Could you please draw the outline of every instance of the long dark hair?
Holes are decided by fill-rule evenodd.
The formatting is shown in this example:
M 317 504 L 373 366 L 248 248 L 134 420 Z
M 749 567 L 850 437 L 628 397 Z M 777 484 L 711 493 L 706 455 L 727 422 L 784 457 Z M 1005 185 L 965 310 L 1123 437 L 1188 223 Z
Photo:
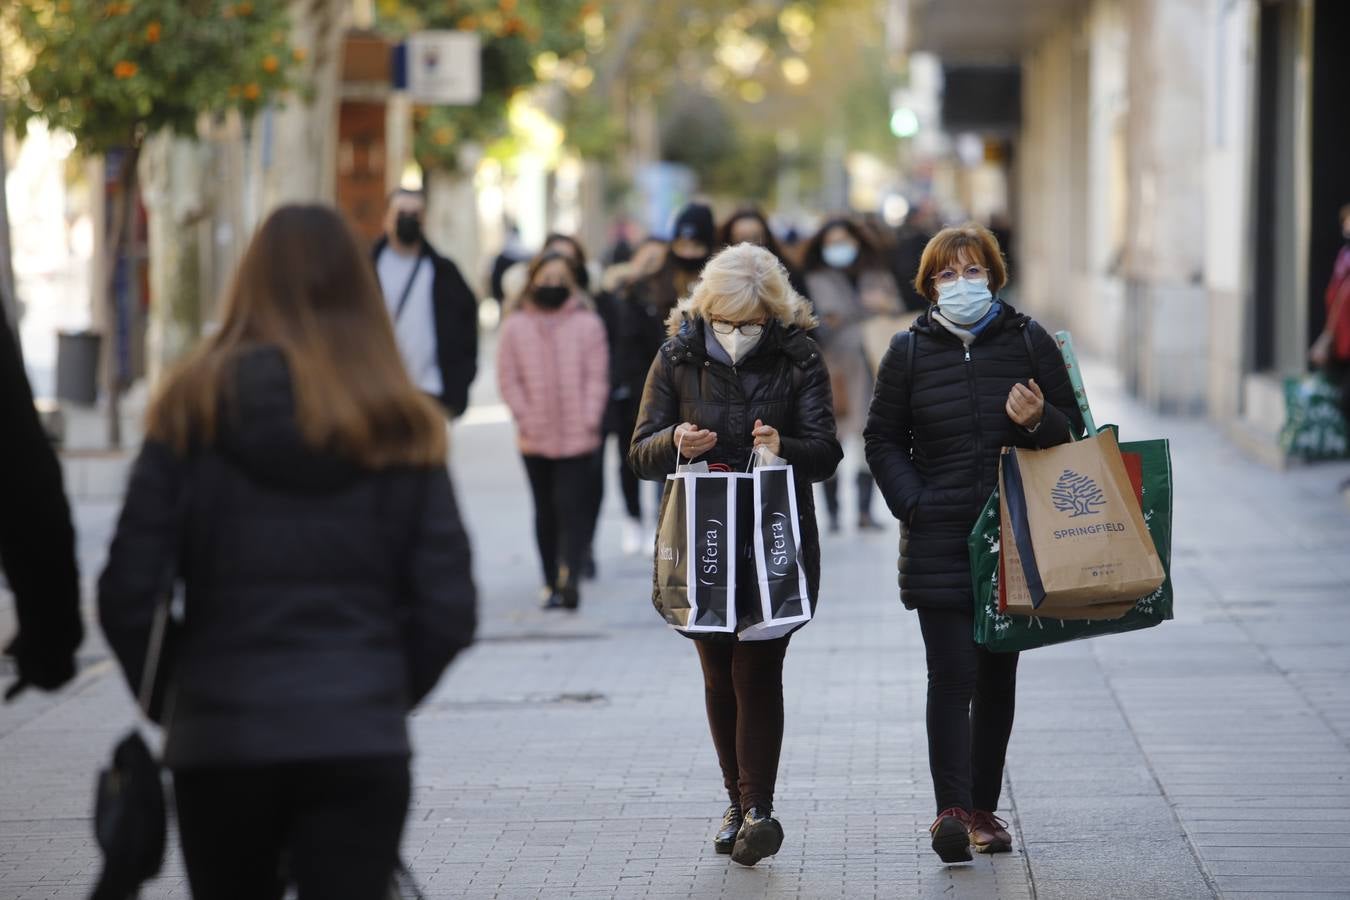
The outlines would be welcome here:
M 553 232 L 546 236 L 543 247 L 548 248 L 551 244 L 560 243 L 566 243 L 574 251 L 576 265 L 573 270 L 577 273 L 578 287 L 589 292 L 589 271 L 587 265 L 587 255 L 581 243 L 573 236 L 557 232 Z
M 834 227 L 843 227 L 859 246 L 858 256 L 848 271 L 854 273 L 872 269 L 884 268 L 877 246 L 865 229 L 849 218 L 840 216 L 829 219 L 817 230 L 808 243 L 803 259 L 803 269 L 808 272 L 830 267 L 824 261 L 822 253 L 825 235 Z
M 727 247 L 732 245 L 732 234 L 734 227 L 738 222 L 749 219 L 755 221 L 760 227 L 765 235 L 765 239 L 762 245 L 781 261 L 786 263 L 786 258 L 764 214 L 758 207 L 746 206 L 735 211 L 722 225 L 718 233 L 718 247 Z
M 209 444 L 216 438 L 223 399 L 229 399 L 239 359 L 246 350 L 261 345 L 275 346 L 284 354 L 292 381 L 298 423 L 305 443 L 318 450 L 332 450 L 371 469 L 397 465 L 443 465 L 446 449 L 444 418 L 434 404 L 413 386 L 404 367 L 374 269 L 347 222 L 332 208 L 315 205 L 286 205 L 271 213 L 249 244 L 227 293 L 224 320 L 219 331 L 201 343 L 166 381 L 149 409 L 147 434 L 184 453 L 198 441 Z

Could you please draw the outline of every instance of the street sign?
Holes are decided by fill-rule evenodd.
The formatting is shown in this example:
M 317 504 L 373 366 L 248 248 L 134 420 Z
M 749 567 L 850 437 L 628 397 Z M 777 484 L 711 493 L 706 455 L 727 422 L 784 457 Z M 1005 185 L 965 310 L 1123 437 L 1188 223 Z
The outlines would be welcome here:
M 478 34 L 458 31 L 439 30 L 418 32 L 410 35 L 405 45 L 395 48 L 395 87 L 405 88 L 413 102 L 435 105 L 463 106 L 477 104 L 481 95 L 481 48 Z

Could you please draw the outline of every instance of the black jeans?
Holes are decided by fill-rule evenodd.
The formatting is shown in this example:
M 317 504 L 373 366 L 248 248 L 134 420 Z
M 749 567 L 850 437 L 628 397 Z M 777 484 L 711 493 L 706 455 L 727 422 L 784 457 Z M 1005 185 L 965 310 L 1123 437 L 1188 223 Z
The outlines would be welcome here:
M 633 519 L 641 519 L 640 481 L 627 462 L 628 451 L 636 424 L 640 405 L 641 387 L 634 396 L 614 401 L 614 433 L 617 439 L 619 451 L 619 476 L 628 516 Z
M 734 642 L 696 641 L 705 681 L 705 702 L 710 729 L 729 799 L 747 811 L 752 808 L 772 810 L 784 725 L 782 670 L 790 636 L 768 641 Z
M 938 812 L 952 807 L 993 812 L 998 807 L 1007 747 L 1014 721 L 1017 653 L 992 653 L 973 641 L 973 613 L 961 610 L 919 609 L 918 616 L 925 645 L 928 671 L 927 726 L 930 767 Z
M 581 456 L 558 459 L 530 456 L 523 457 L 533 496 L 535 511 L 535 532 L 546 586 L 556 589 L 575 586 L 588 551 L 593 521 L 594 453 Z
M 183 853 L 193 900 L 236 900 L 240 898 L 280 900 L 288 880 L 296 884 L 300 900 L 380 900 L 386 895 L 397 861 L 401 835 L 410 799 L 409 760 L 400 756 L 257 766 L 183 770 L 174 773 L 174 791 Z
M 870 516 L 871 502 L 875 484 L 874 478 L 869 471 L 863 470 L 856 475 L 858 512 L 860 516 Z M 831 524 L 837 523 L 840 511 L 838 493 L 838 481 L 837 476 L 832 476 L 823 482 L 827 511 Z

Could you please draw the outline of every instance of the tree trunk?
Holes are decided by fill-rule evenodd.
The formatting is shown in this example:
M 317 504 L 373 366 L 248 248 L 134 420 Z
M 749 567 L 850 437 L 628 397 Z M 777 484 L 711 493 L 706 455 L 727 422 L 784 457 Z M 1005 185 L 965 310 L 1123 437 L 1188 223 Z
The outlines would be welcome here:
M 118 182 L 119 188 L 111 238 L 108 245 L 103 289 L 105 305 L 108 311 L 108 332 L 105 336 L 105 350 L 103 362 L 108 406 L 108 443 L 110 449 L 121 449 L 120 395 L 124 385 L 119 366 L 119 315 L 115 286 L 118 262 L 122 259 L 132 227 L 131 220 L 135 204 L 137 185 L 137 164 L 141 149 L 140 139 L 133 138 L 131 146 L 127 148 L 119 168 Z M 126 326 L 129 333 L 131 325 L 129 321 Z M 127 277 L 133 277 L 129 271 Z
M 297 73 L 297 82 L 304 90 L 293 91 L 283 106 L 273 111 L 270 121 L 254 124 L 250 163 L 260 175 L 260 202 L 253 205 L 259 220 L 272 209 L 287 202 L 333 202 L 336 193 L 337 115 L 340 101 L 341 59 L 347 17 L 351 4 L 342 0 L 291 0 L 292 45 L 305 53 L 305 62 Z M 249 232 L 258 222 L 245 222 Z
M 427 208 L 426 226 L 427 238 L 438 251 L 454 261 L 470 284 L 480 284 L 483 269 L 477 197 L 472 174 L 431 170 L 426 173 L 425 181 Z
M 147 373 L 152 384 L 200 338 L 203 318 L 203 224 L 215 210 L 214 198 L 207 192 L 216 179 L 210 177 L 212 147 L 198 141 L 163 133 L 148 139 L 141 160 L 142 195 L 148 218 L 150 296 Z

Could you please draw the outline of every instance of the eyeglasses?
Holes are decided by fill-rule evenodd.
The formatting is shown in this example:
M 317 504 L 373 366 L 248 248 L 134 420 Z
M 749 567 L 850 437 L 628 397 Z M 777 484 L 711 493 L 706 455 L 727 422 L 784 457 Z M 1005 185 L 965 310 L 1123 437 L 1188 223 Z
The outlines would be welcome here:
M 962 269 L 950 267 L 944 268 L 932 277 L 938 285 L 946 286 L 955 284 L 957 280 L 962 278 L 973 283 L 988 283 L 988 271 L 984 266 L 971 264 Z
M 759 323 L 744 323 L 738 324 L 723 320 L 711 320 L 711 326 L 717 334 L 728 335 L 738 331 L 745 337 L 757 337 L 762 333 L 764 326 Z

